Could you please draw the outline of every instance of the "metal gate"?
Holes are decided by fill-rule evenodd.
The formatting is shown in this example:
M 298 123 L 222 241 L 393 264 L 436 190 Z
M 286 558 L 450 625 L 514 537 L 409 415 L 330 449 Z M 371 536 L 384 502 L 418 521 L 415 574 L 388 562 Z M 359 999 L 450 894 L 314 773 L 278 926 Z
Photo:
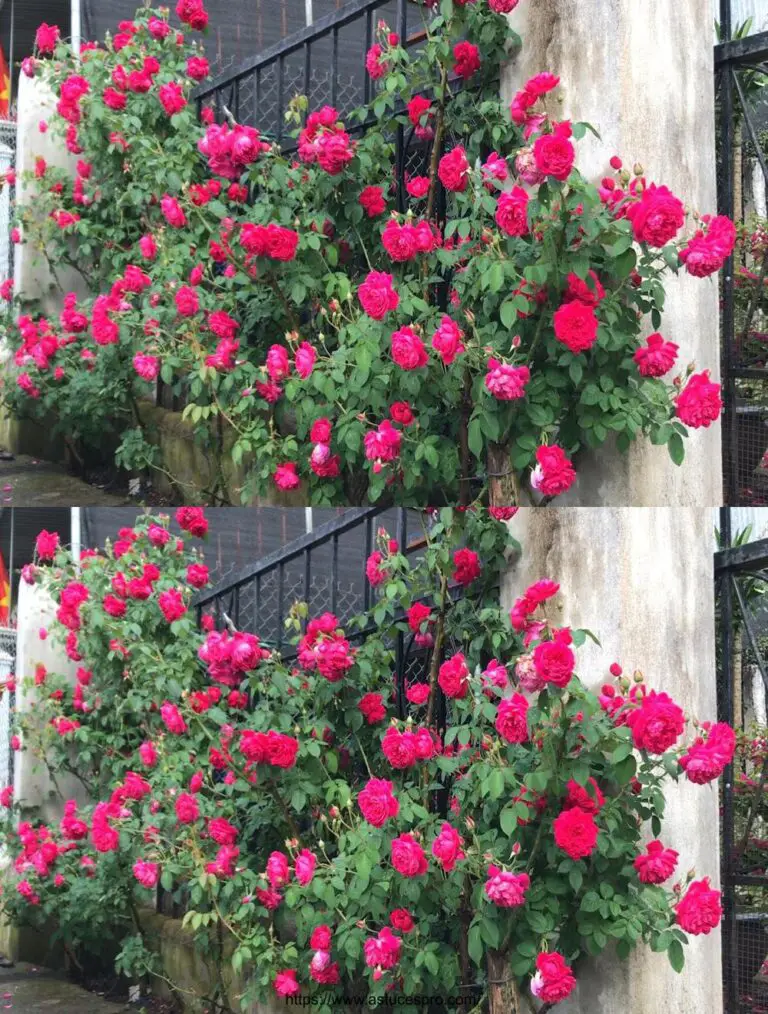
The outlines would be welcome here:
M 723 468 L 725 479 L 725 502 L 732 504 L 768 504 L 768 284 L 768 223 L 765 216 L 758 218 L 745 195 L 744 153 L 755 159 L 760 169 L 752 207 L 765 209 L 768 186 L 768 159 L 764 150 L 768 87 L 768 32 L 747 35 L 748 23 L 735 24 L 732 0 L 720 0 L 720 44 L 714 49 L 718 116 L 718 183 L 720 212 L 736 220 L 743 233 L 724 270 L 722 286 L 722 371 L 724 406 L 723 427 Z
M 725 1014 L 764 1014 L 768 1009 L 768 729 L 766 722 L 766 702 L 768 694 L 768 539 L 748 543 L 744 534 L 731 531 L 731 512 L 725 507 L 721 512 L 721 550 L 715 555 L 715 575 L 718 627 L 718 718 L 737 726 L 738 744 L 733 764 L 726 770 L 721 789 L 722 832 L 721 855 L 721 876 L 723 899 L 723 955 Z

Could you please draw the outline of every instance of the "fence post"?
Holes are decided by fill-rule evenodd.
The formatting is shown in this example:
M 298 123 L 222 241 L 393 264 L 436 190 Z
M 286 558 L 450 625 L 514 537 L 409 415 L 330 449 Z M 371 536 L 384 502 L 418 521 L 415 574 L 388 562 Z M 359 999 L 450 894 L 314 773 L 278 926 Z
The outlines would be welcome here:
M 510 20 L 525 42 L 506 68 L 502 88 L 505 106 L 528 78 L 543 70 L 561 75 L 561 87 L 550 99 L 549 109 L 555 119 L 583 120 L 593 124 L 601 139 L 588 133 L 577 144 L 578 164 L 587 177 L 598 181 L 609 172 L 609 157 L 620 154 L 629 170 L 638 162 L 646 169 L 648 181 L 666 184 L 693 210 L 716 213 L 712 9 L 700 0 L 652 0 L 643 4 L 597 0 L 540 0 L 519 5 Z M 722 502 L 721 446 L 720 425 L 713 425 L 686 442 L 686 461 L 682 467 L 674 466 L 665 447 L 653 446 L 643 439 L 624 455 L 609 443 L 580 455 L 578 483 L 559 500 L 564 504 L 591 506 L 618 504 L 653 506 L 684 504 L 714 506 Z M 693 360 L 698 370 L 709 368 L 715 380 L 719 372 L 718 279 L 691 279 L 685 272 L 667 282 L 667 301 L 660 332 L 680 345 L 680 372 Z
M 617 660 L 627 672 L 642 671 L 650 688 L 668 692 L 691 717 L 714 720 L 717 714 L 713 572 L 713 511 L 708 508 L 606 508 L 595 510 L 542 508 L 520 511 L 512 527 L 526 549 L 507 571 L 502 594 L 505 609 L 534 580 L 546 577 L 560 582 L 562 608 L 554 622 L 591 629 L 601 641 L 601 647 L 589 641 L 577 652 L 577 671 L 592 689 L 610 680 L 608 665 Z M 654 953 L 641 944 L 629 960 L 621 962 L 608 951 L 580 967 L 575 998 L 558 1006 L 558 1014 L 657 1014 L 668 1011 L 677 1014 L 722 1014 L 720 932 L 691 938 L 682 975 L 674 972 L 665 954 Z M 692 785 L 685 780 L 669 789 L 661 841 L 679 851 L 678 880 L 695 866 L 697 877 L 709 876 L 715 887 L 719 882 L 719 828 L 717 788 Z

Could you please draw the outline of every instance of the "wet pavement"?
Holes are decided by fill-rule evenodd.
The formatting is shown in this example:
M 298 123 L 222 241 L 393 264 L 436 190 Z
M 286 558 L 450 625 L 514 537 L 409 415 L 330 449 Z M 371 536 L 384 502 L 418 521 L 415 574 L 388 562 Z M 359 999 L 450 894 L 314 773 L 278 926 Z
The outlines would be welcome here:
M 63 979 L 59 974 L 48 969 L 21 962 L 10 968 L 0 968 L 0 1012 L 7 1010 L 17 1014 L 116 1014 L 132 1009 L 124 1004 L 110 1002 Z
M 23 455 L 18 455 L 11 461 L 0 461 L 0 506 L 38 507 L 49 506 L 112 506 L 130 503 L 127 499 L 112 495 L 71 475 L 62 466 Z

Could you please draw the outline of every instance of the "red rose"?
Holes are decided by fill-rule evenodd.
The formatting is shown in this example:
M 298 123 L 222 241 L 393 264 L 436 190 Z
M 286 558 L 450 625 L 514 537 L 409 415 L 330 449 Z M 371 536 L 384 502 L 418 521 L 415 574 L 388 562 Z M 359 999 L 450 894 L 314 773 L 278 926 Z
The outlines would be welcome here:
M 496 222 L 500 229 L 508 235 L 515 237 L 525 236 L 529 233 L 528 216 L 528 206 L 529 196 L 523 188 L 516 186 L 510 191 L 502 192 L 499 196 L 495 216 Z
M 703 230 L 698 230 L 678 256 L 690 275 L 697 277 L 706 277 L 719 270 L 733 250 L 736 238 L 736 230 L 732 221 L 725 216 L 705 217 L 701 220 L 707 224 L 706 234 Z
M 181 507 L 176 510 L 175 518 L 178 525 L 185 531 L 195 537 L 202 538 L 208 533 L 208 522 L 204 514 L 204 509 L 201 507 Z
M 403 327 L 391 335 L 391 353 L 393 361 L 404 370 L 413 370 L 427 365 L 428 359 L 426 349 L 422 340 L 410 327 Z
M 199 817 L 199 805 L 194 795 L 183 793 L 178 796 L 175 805 L 175 809 L 177 817 L 180 823 L 189 824 L 194 823 Z
M 365 718 L 368 724 L 376 724 L 385 718 L 387 713 L 383 701 L 381 694 L 375 693 L 367 693 L 361 699 L 358 704 L 358 708 Z
M 678 853 L 674 850 L 665 848 L 659 840 L 653 840 L 647 844 L 646 852 L 637 856 L 633 864 L 638 873 L 639 880 L 643 883 L 654 884 L 660 884 L 673 875 L 677 863 Z
M 432 846 L 432 854 L 445 872 L 450 872 L 455 868 L 456 862 L 466 858 L 465 854 L 462 849 L 464 842 L 457 830 L 449 822 L 444 822 L 438 835 L 435 839 Z
M 679 759 L 679 763 L 685 772 L 688 780 L 696 784 L 705 784 L 719 777 L 733 758 L 736 742 L 734 730 L 725 723 L 716 723 L 709 728 L 706 738 L 699 736 L 684 755 Z
M 719 384 L 710 381 L 709 372 L 705 370 L 701 373 L 692 375 L 683 389 L 675 400 L 677 417 L 684 423 L 694 428 L 708 427 L 711 423 L 717 420 L 723 407 L 723 403 L 720 396 L 721 388 Z
M 570 647 L 560 640 L 543 641 L 534 649 L 533 656 L 534 665 L 537 673 L 543 680 L 563 689 L 570 682 L 575 666 L 575 657 Z
M 390 407 L 390 415 L 393 421 L 404 426 L 409 426 L 416 420 L 410 405 L 408 402 L 395 402 Z
M 554 327 L 555 337 L 576 355 L 591 348 L 597 339 L 598 321 L 593 307 L 578 300 L 573 300 L 560 306 L 554 315 Z
M 572 807 L 562 811 L 553 823 L 553 828 L 555 843 L 574 860 L 580 860 L 594 853 L 598 835 L 598 828 L 591 813 L 586 812 L 578 807 Z
M 393 768 L 400 770 L 413 766 L 417 759 L 417 746 L 415 734 L 409 731 L 401 732 L 394 726 L 389 726 L 382 740 L 382 751 Z
M 709 878 L 705 878 L 691 883 L 686 893 L 676 906 L 676 920 L 679 926 L 686 932 L 694 935 L 707 934 L 719 924 L 722 915 L 721 898 L 720 892 L 711 888 Z
M 572 143 L 563 133 L 556 132 L 549 134 L 544 134 L 536 140 L 533 150 L 535 162 L 539 171 L 560 181 L 565 181 L 570 174 L 575 160 L 575 153 Z
M 537 465 L 531 477 L 532 486 L 546 496 L 553 496 L 561 494 L 569 489 L 575 480 L 576 475 L 571 462 L 560 447 L 556 445 L 540 446 L 536 452 Z
M 582 279 L 573 272 L 568 275 L 567 281 L 568 285 L 565 295 L 566 300 L 577 300 L 588 305 L 595 305 L 602 301 L 605 296 L 605 290 L 595 272 L 590 269 L 587 280 Z
M 465 547 L 455 552 L 453 557 L 454 569 L 453 576 L 454 580 L 465 587 L 469 585 L 481 575 L 481 569 L 478 554 L 471 550 Z
M 457 75 L 466 80 L 473 76 L 480 68 L 480 55 L 478 47 L 467 41 L 463 41 L 456 44 L 453 49 L 454 63 L 454 69 Z
M 40 55 L 49 55 L 53 53 L 60 38 L 60 30 L 58 26 L 41 23 L 37 30 L 35 38 L 35 45 L 37 50 Z
M 685 223 L 685 214 L 683 204 L 667 187 L 651 184 L 642 194 L 640 200 L 627 208 L 627 216 L 632 223 L 635 240 L 653 247 L 662 247 L 672 240 Z
M 438 169 L 438 177 L 447 191 L 462 192 L 466 190 L 468 183 L 469 163 L 466 157 L 465 149 L 461 146 L 457 146 L 440 158 Z
M 557 952 L 548 952 L 539 954 L 536 960 L 537 971 L 531 982 L 531 993 L 546 1004 L 552 1004 L 560 1002 L 568 997 L 575 987 L 576 981 L 572 973 L 571 967 L 567 965 L 562 955 Z
M 382 188 L 377 186 L 367 186 L 361 193 L 358 199 L 359 204 L 363 207 L 369 217 L 373 218 L 383 213 L 386 209 L 386 202 L 384 198 Z
M 415 928 L 415 924 L 411 915 L 407 909 L 395 909 L 390 914 L 390 922 L 393 928 L 403 933 L 409 933 Z
M 465 351 L 463 343 L 464 334 L 456 322 L 451 319 L 448 315 L 444 315 L 438 328 L 432 336 L 432 345 L 446 366 L 451 365 L 459 354 Z
M 37 557 L 39 561 L 52 561 L 54 558 L 59 546 L 59 537 L 58 533 L 41 530 L 37 537 L 35 546 Z
M 459 699 L 467 697 L 469 672 L 465 657 L 462 653 L 457 653 L 447 660 L 440 666 L 438 680 L 439 685 L 447 697 Z
M 525 743 L 528 739 L 527 714 L 529 706 L 527 699 L 521 693 L 515 693 L 512 697 L 503 699 L 499 703 L 495 725 L 496 731 L 508 742 L 514 744 Z
M 393 275 L 384 272 L 370 271 L 365 280 L 358 288 L 358 297 L 365 313 L 375 320 L 381 320 L 390 312 L 396 310 L 399 304 L 399 297 L 393 286 Z
M 672 342 L 665 341 L 661 334 L 653 333 L 646 339 L 646 346 L 638 348 L 635 352 L 633 358 L 638 366 L 638 371 L 642 376 L 659 377 L 668 372 L 674 365 L 678 351 L 678 345 Z
M 662 754 L 672 747 L 685 728 L 685 718 L 683 710 L 665 693 L 651 692 L 642 698 L 641 706 L 627 714 L 627 723 L 632 731 L 633 742 L 636 748 L 654 754 Z
M 406 833 L 391 841 L 391 858 L 393 867 L 402 875 L 409 878 L 425 874 L 428 868 L 427 859 L 422 848 L 411 834 Z

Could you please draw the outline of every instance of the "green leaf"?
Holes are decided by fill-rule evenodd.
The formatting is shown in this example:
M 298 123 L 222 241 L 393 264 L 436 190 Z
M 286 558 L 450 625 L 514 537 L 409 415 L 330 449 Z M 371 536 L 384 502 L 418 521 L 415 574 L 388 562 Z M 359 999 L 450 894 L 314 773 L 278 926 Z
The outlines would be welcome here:
M 468 428 L 468 443 L 470 451 L 479 459 L 481 458 L 483 446 L 483 437 L 479 418 L 475 417 L 470 422 Z
M 514 808 L 507 808 L 501 812 L 500 819 L 500 825 L 502 830 L 506 835 L 511 836 L 513 835 L 517 828 L 517 817 Z
M 483 946 L 479 924 L 471 925 L 468 935 L 468 952 L 470 957 L 477 966 L 482 965 L 483 957 Z
M 683 462 L 685 455 L 685 448 L 683 440 L 679 433 L 673 432 L 670 436 L 667 444 L 669 453 L 672 460 L 676 465 L 680 466 Z
M 517 309 L 512 301 L 508 301 L 501 305 L 500 314 L 500 318 L 503 326 L 509 330 L 512 330 L 517 321 Z
M 682 972 L 685 962 L 685 954 L 681 942 L 675 939 L 670 943 L 668 951 L 668 958 L 673 969 L 678 973 Z

